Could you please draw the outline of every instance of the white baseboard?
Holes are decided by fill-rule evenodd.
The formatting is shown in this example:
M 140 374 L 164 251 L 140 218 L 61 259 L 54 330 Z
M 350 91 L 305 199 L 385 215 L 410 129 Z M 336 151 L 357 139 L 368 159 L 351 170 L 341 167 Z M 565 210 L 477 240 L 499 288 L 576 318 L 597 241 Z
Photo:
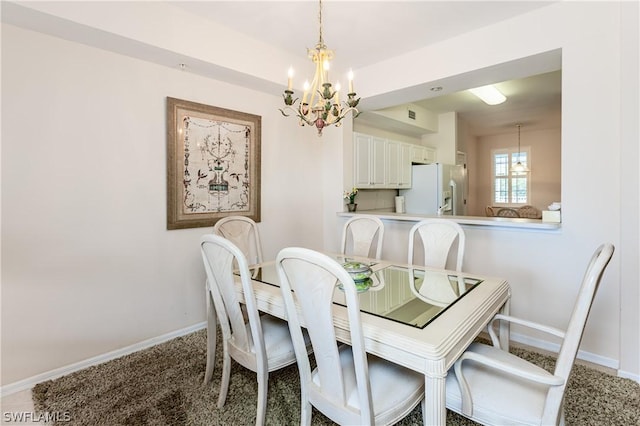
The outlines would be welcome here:
M 536 348 L 555 353 L 557 354 L 560 350 L 560 346 L 558 343 L 554 343 L 512 332 L 509 338 L 515 342 L 521 343 Z M 579 350 L 577 356 L 577 358 L 591 363 L 618 370 L 619 366 L 619 360 L 614 359 Z
M 0 387 L 0 396 L 4 396 L 32 388 L 37 384 L 49 380 L 55 379 L 80 370 L 109 361 L 160 344 L 178 337 L 192 333 L 206 327 L 206 322 L 201 322 L 183 329 L 178 330 L 159 336 L 113 351 L 103 354 L 63 367 L 59 368 L 43 373 Z
M 640 374 L 628 372 L 622 370 L 618 370 L 618 377 L 625 378 L 633 380 L 638 383 L 640 383 Z

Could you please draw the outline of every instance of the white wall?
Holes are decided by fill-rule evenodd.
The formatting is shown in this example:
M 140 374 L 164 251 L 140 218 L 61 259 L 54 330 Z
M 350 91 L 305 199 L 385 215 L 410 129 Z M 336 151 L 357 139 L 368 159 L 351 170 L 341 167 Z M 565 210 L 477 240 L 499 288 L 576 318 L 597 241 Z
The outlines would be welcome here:
M 350 125 L 328 130 L 320 141 L 314 132 L 280 116 L 278 97 L 2 25 L 2 384 L 8 383 L 203 321 L 202 280 L 197 242 L 204 229 L 165 231 L 165 96 L 170 96 L 262 115 L 262 230 L 266 257 L 272 257 L 284 244 L 334 249 L 340 236 L 335 212 L 342 210 L 341 192 L 348 186 L 350 171 L 340 169 L 351 164 Z M 563 226 L 559 233 L 546 233 L 468 228 L 465 270 L 508 277 L 513 289 L 513 313 L 561 327 L 565 325 L 587 258 L 601 241 L 612 241 L 618 248 L 594 305 L 582 348 L 604 363 L 618 364 L 624 373 L 638 378 L 640 370 L 638 343 L 638 161 L 620 161 L 638 157 L 638 97 L 637 90 L 638 7 L 631 3 L 563 2 L 357 71 L 358 85 L 363 97 L 395 92 L 423 83 L 559 48 L 563 56 L 563 124 L 562 178 Z M 389 227 L 385 257 L 403 260 L 405 228 L 396 224 Z M 274 60 L 267 71 L 272 82 L 275 74 Z M 243 62 L 238 68 L 255 70 Z
M 640 33 L 640 2 L 627 2 L 620 11 L 622 32 L 621 43 L 621 86 L 622 90 L 620 123 L 621 129 L 620 171 L 621 213 L 620 218 L 622 225 L 620 248 L 621 270 L 622 281 L 621 286 L 621 356 L 620 363 L 622 371 L 635 372 L 636 381 L 640 373 L 640 335 L 638 331 L 640 323 L 640 286 L 637 281 L 640 274 L 639 248 L 640 234 L 640 221 L 638 213 L 640 209 L 640 169 L 636 166 L 640 161 L 640 122 L 638 118 L 640 114 Z
M 437 149 L 436 159 L 439 163 L 448 164 L 456 164 L 457 142 L 458 121 L 457 112 L 446 112 L 438 115 L 438 132 L 436 133 L 422 135 L 422 145 L 433 147 Z
M 565 327 L 587 261 L 595 248 L 605 240 L 614 243 L 618 249 L 604 277 L 600 292 L 596 298 L 581 348 L 592 355 L 594 361 L 620 368 L 622 374 L 638 378 L 640 373 L 637 273 L 638 253 L 638 216 L 632 217 L 621 209 L 621 204 L 638 206 L 637 133 L 638 5 L 627 2 L 562 2 L 557 4 L 375 64 L 359 71 L 359 88 L 376 97 L 380 105 L 386 93 L 395 100 L 410 87 L 428 87 L 428 82 L 558 49 L 562 49 L 562 188 L 563 222 L 561 231 L 549 233 L 468 228 L 465 270 L 507 277 L 513 289 L 512 312 L 522 317 L 560 327 Z M 405 230 L 400 224 L 390 225 L 391 229 L 385 236 L 389 244 L 383 255 L 403 260 Z M 537 334 L 522 334 L 523 338 L 537 344 Z M 621 153 L 632 153 L 631 161 L 621 161 Z M 393 79 L 378 79 L 379 75 L 394 75 Z M 621 75 L 626 78 L 626 86 L 621 86 Z M 628 231 L 636 241 L 626 237 Z
M 10 26 L 2 25 L 2 379 L 4 385 L 204 321 L 204 279 L 198 243 L 207 228 L 166 231 L 166 96 L 262 115 L 262 221 L 260 225 L 266 258 L 273 258 L 285 244 L 322 248 L 324 209 L 322 197 L 324 184 L 323 147 L 312 129 L 299 127 L 295 120 L 283 118 L 277 109 L 281 97 L 261 93 Z M 331 128 L 321 142 L 332 142 Z M 335 191 L 340 203 L 341 181 Z

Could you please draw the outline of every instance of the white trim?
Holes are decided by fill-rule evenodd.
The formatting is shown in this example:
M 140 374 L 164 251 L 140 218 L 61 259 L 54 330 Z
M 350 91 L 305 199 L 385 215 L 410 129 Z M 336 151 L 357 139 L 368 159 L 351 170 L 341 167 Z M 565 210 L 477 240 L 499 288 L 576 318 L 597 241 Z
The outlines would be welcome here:
M 554 343 L 512 332 L 509 338 L 515 342 L 521 343 L 536 348 L 555 353 L 559 353 L 560 347 L 559 343 Z M 618 370 L 619 366 L 619 360 L 606 357 L 580 350 L 578 350 L 577 358 L 591 363 Z
M 202 329 L 206 327 L 206 322 L 202 322 L 191 326 L 149 339 L 140 342 L 120 349 L 103 354 L 75 363 L 27 378 L 1 387 L 0 390 L 0 396 L 4 396 L 33 388 L 37 384 L 49 380 L 55 379 L 83 369 L 96 365 L 101 364 L 132 353 L 155 346 L 178 337 L 186 335 Z
M 640 374 L 636 373 L 633 373 L 621 370 L 618 370 L 618 377 L 630 379 L 640 384 Z

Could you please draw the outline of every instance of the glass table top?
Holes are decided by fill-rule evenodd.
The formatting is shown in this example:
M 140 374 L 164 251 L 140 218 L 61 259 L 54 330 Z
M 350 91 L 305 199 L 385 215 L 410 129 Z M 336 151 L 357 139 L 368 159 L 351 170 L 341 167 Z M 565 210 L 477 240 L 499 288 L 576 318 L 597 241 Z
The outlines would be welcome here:
M 374 262 L 367 262 L 373 271 L 371 277 L 371 286 L 366 290 L 358 293 L 361 311 L 418 328 L 423 328 L 481 283 L 480 279 L 456 275 L 450 271 L 438 271 L 417 269 Z M 274 261 L 261 265 L 258 270 L 252 269 L 253 279 L 271 285 L 279 286 L 279 280 Z M 343 291 L 336 289 L 334 296 L 334 303 L 346 306 L 345 296 Z M 355 259 L 340 256 L 335 259 L 341 264 Z M 362 263 L 362 258 L 356 260 Z

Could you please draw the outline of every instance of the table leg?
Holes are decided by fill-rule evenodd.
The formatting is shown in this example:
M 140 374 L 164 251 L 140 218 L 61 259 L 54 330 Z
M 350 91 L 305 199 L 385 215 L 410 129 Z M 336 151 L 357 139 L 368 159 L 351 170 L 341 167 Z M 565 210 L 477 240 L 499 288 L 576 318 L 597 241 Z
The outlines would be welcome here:
M 446 381 L 446 372 L 444 375 L 436 377 L 425 375 L 425 412 L 423 416 L 425 424 L 431 426 L 446 425 L 446 391 L 445 387 Z
M 500 346 L 502 350 L 509 351 L 510 327 L 510 321 L 499 321 L 499 338 Z M 510 297 L 504 304 L 500 310 L 500 314 L 509 315 L 510 311 Z

